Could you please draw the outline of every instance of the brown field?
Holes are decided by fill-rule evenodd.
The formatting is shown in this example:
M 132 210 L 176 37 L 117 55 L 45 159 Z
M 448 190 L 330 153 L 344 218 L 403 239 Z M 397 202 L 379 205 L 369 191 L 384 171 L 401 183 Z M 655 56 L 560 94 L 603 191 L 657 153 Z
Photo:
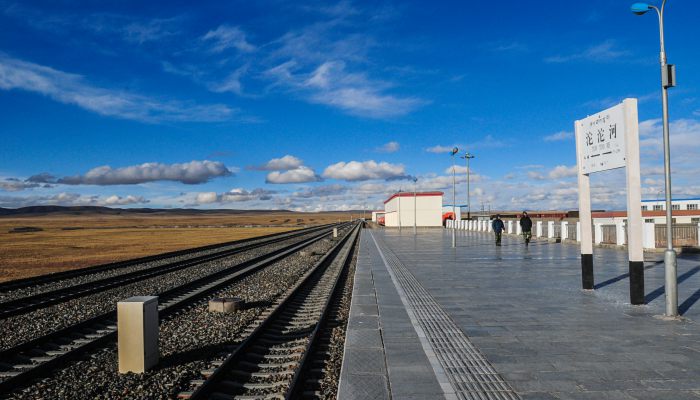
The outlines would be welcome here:
M 271 213 L 262 214 L 186 215 L 151 214 L 87 215 L 51 214 L 40 216 L 12 216 L 0 217 L 0 282 L 138 257 L 291 230 L 307 225 L 314 225 L 335 222 L 340 218 L 347 220 L 347 216 L 335 213 Z M 34 227 L 44 229 L 38 232 L 8 233 L 16 227 Z

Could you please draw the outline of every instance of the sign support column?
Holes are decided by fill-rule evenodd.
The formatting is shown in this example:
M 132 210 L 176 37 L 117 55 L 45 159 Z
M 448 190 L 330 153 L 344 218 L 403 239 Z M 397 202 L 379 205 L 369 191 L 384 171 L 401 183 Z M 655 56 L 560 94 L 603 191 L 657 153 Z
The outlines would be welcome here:
M 625 111 L 625 136 L 627 194 L 627 242 L 629 254 L 630 300 L 632 304 L 638 305 L 645 303 L 644 280 L 643 232 L 641 202 L 641 184 L 637 103 L 637 99 L 625 99 L 623 103 Z

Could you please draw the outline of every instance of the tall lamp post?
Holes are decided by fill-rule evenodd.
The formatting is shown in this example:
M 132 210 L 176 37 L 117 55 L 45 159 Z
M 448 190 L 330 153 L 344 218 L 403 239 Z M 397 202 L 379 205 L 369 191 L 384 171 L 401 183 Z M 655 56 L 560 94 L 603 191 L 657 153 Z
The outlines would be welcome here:
M 666 227 L 667 247 L 664 255 L 665 275 L 666 315 L 670 317 L 678 316 L 677 269 L 676 253 L 673 248 L 672 205 L 670 150 L 668 105 L 668 88 L 675 86 L 675 65 L 667 64 L 664 41 L 664 11 L 666 0 L 663 0 L 660 8 L 646 3 L 636 3 L 631 6 L 631 11 L 640 16 L 651 10 L 655 10 L 658 16 L 660 37 L 660 55 L 661 77 L 663 124 L 665 185 L 666 215 Z
M 417 233 L 417 183 L 417 178 L 415 177 L 413 178 L 414 188 L 414 223 L 413 229 L 414 237 Z
M 471 211 L 470 206 L 470 159 L 472 159 L 476 157 L 468 152 L 466 152 L 464 156 L 461 156 L 461 158 L 466 159 L 467 171 L 467 194 L 468 220 L 471 220 L 470 211 Z
M 453 174 L 453 194 L 452 203 L 453 213 L 452 236 L 452 247 L 455 248 L 456 246 L 456 209 L 455 205 L 456 199 L 456 186 L 455 163 L 455 156 L 459 150 L 457 147 L 454 147 L 451 152 L 453 166 L 452 170 Z

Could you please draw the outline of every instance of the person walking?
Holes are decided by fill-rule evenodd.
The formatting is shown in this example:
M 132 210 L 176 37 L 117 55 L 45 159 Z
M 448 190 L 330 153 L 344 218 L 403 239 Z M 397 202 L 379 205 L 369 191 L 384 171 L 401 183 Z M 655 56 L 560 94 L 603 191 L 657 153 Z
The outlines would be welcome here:
M 505 227 L 503 222 L 500 218 L 500 215 L 497 215 L 495 219 L 492 222 L 492 227 L 495 234 L 496 244 L 496 246 L 501 246 L 501 241 L 502 233 Z
M 526 246 L 529 246 L 529 243 L 532 236 L 532 221 L 528 215 L 526 211 L 524 211 L 519 223 L 520 223 L 522 234 L 525 240 Z

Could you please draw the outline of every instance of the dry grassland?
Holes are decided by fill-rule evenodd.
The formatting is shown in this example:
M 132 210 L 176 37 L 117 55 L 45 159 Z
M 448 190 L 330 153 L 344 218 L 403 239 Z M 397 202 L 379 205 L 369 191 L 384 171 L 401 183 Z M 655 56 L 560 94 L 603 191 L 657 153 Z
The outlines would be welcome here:
M 348 219 L 337 214 L 323 213 L 314 214 L 298 213 L 272 213 L 266 214 L 216 215 L 158 215 L 136 214 L 112 215 L 78 215 L 50 214 L 46 216 L 0 217 L 0 282 L 138 257 L 291 230 L 299 228 L 304 225 L 313 225 L 336 222 L 339 218 Z M 18 227 L 34 227 L 43 229 L 37 232 L 8 233 Z

